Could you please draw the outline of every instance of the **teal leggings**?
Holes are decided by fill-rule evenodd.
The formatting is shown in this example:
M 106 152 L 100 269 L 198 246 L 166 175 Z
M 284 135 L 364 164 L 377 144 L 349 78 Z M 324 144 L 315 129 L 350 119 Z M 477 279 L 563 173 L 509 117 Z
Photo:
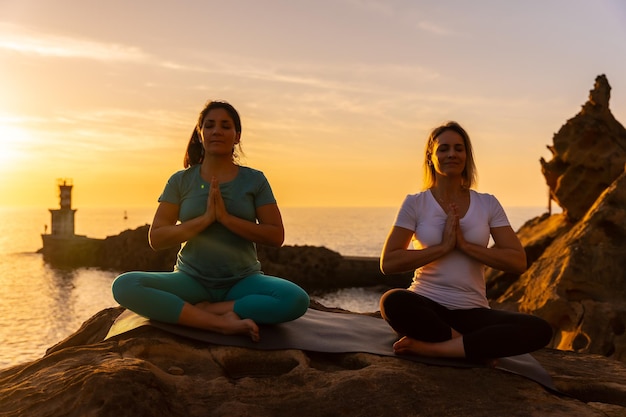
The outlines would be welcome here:
M 159 321 L 170 323 L 177 323 L 185 301 L 194 304 L 204 301 L 214 302 L 227 301 L 234 301 L 234 312 L 242 319 L 249 318 L 259 324 L 274 324 L 293 320 L 303 315 L 309 306 L 309 296 L 303 289 L 291 282 L 280 278 L 264 275 L 260 273 L 243 278 L 230 288 L 209 290 L 194 278 L 181 271 L 172 272 L 127 272 L 117 277 L 112 285 L 113 296 L 120 305 L 145 317 Z

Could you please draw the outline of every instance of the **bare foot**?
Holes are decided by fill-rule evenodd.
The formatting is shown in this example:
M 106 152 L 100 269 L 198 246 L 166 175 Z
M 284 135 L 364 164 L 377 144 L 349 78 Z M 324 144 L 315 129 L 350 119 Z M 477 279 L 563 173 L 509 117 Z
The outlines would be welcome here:
M 414 339 L 404 336 L 393 344 L 394 353 L 399 354 L 420 354 L 419 344 L 422 343 Z
M 223 325 L 221 332 L 228 335 L 233 334 L 248 334 L 254 342 L 260 341 L 259 329 L 256 323 L 250 319 L 242 319 L 235 313 L 231 311 L 220 316 L 223 321 Z
M 393 345 L 394 351 L 397 354 L 412 354 L 433 357 L 465 357 L 465 354 L 462 337 L 459 337 L 440 342 L 431 343 L 418 340 L 404 336 Z

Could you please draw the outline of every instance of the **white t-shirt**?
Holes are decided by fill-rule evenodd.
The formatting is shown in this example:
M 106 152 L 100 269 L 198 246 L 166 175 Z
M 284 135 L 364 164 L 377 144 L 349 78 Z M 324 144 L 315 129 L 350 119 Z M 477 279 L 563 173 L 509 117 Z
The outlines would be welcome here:
M 467 309 L 479 307 L 489 307 L 485 289 L 483 264 L 455 249 L 446 255 L 415 270 L 413 281 L 409 289 L 450 309 Z M 394 225 L 414 231 L 415 237 L 412 245 L 417 249 L 424 248 L 441 243 L 447 215 L 429 190 L 417 194 L 407 195 L 397 215 Z M 501 205 L 493 195 L 470 190 L 470 205 L 465 215 L 460 220 L 460 226 L 466 241 L 486 247 L 488 246 L 490 237 L 490 228 L 509 226 L 509 221 Z

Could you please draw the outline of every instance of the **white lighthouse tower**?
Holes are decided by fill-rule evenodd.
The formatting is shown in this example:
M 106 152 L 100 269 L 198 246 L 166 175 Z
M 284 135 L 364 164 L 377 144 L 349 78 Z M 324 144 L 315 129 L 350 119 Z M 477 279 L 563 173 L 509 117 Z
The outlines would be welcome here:
M 60 209 L 49 209 L 51 216 L 51 235 L 59 237 L 73 237 L 75 229 L 75 215 L 76 209 L 72 209 L 71 204 L 71 194 L 73 186 L 71 179 L 58 179 L 57 184 L 59 189 L 60 205 Z
M 57 184 L 59 191 L 60 205 L 60 209 L 49 209 L 51 216 L 51 234 L 42 234 L 43 247 L 40 251 L 43 255 L 44 260 L 54 266 L 67 267 L 71 267 L 90 266 L 97 265 L 98 260 L 98 256 L 101 240 L 89 238 L 85 236 L 75 234 L 75 224 L 74 222 L 76 209 L 72 209 L 71 191 L 73 187 L 71 179 L 58 179 Z

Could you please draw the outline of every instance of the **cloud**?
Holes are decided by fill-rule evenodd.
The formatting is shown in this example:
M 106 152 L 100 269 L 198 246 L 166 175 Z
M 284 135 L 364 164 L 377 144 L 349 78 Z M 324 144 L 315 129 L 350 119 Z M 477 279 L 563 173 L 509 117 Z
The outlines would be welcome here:
M 435 23 L 428 20 L 424 20 L 424 16 L 433 14 L 433 12 L 426 6 L 410 2 L 403 4 L 379 0 L 344 0 L 354 7 L 364 10 L 378 17 L 382 17 L 386 19 L 394 19 L 400 22 L 407 23 L 415 26 L 418 30 L 440 36 L 448 36 L 453 35 L 456 33 L 439 23 Z
M 39 32 L 23 26 L 7 23 L 0 23 L 0 49 L 8 50 L 30 55 L 34 55 L 46 57 L 73 58 L 81 58 L 102 61 L 113 61 L 142 62 L 149 59 L 149 55 L 143 52 L 140 48 L 114 43 L 108 43 L 53 34 Z
M 370 12 L 377 15 L 384 15 L 390 17 L 396 15 L 396 13 L 391 4 L 387 2 L 378 0 L 348 0 L 347 3 L 357 7 L 361 8 Z
M 183 115 L 176 111 L 154 110 L 133 111 L 121 109 L 100 109 L 102 110 L 74 111 L 70 114 L 51 115 L 47 117 L 20 116 L 0 111 L 0 142 L 9 142 L 10 137 L 4 137 L 9 133 L 21 132 L 21 136 L 12 138 L 12 142 L 18 142 L 21 148 L 35 151 L 45 148 L 59 155 L 66 153 L 86 153 L 130 151 L 143 151 L 147 149 L 168 147 L 178 142 L 183 143 L 191 127 Z
M 455 33 L 442 26 L 432 22 L 422 20 L 417 23 L 417 28 L 423 31 L 433 34 L 437 35 L 446 36 L 452 35 Z
M 395 88 L 401 91 L 417 83 L 432 82 L 442 77 L 440 73 L 428 67 L 417 64 L 400 65 L 396 64 L 365 64 L 359 63 L 348 65 L 339 65 L 312 63 L 281 62 L 279 66 L 274 62 L 247 59 L 247 63 L 241 63 L 245 58 L 239 59 L 222 60 L 220 65 L 194 66 L 168 64 L 167 68 L 179 71 L 199 72 L 227 77 L 228 79 L 237 78 L 263 83 L 257 85 L 281 84 L 287 86 L 299 87 L 311 91 L 322 91 L 341 92 L 360 95 L 367 94 L 375 94 Z M 210 87 L 202 83 L 197 83 L 196 90 L 214 90 L 214 87 Z M 279 90 L 284 94 L 288 94 L 291 90 Z M 304 94 L 302 90 L 297 90 L 298 95 Z

